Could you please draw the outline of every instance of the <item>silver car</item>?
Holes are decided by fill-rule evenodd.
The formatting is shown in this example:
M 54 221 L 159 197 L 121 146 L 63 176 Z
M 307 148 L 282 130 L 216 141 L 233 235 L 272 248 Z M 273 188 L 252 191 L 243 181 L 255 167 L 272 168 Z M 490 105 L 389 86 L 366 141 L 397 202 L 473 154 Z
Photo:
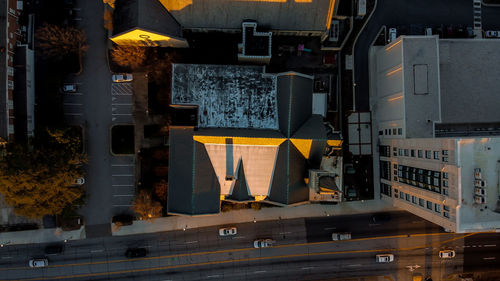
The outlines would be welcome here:
M 48 265 L 48 259 L 44 258 L 39 258 L 37 259 L 33 259 L 29 260 L 29 266 L 33 268 L 47 267 Z
M 116 74 L 112 75 L 112 81 L 115 82 L 119 83 L 124 82 L 131 82 L 133 79 L 133 75 L 128 73 L 123 73 L 121 74 Z
M 258 239 L 254 241 L 254 248 L 264 248 L 272 246 L 272 245 L 274 242 L 274 240 L 270 239 Z

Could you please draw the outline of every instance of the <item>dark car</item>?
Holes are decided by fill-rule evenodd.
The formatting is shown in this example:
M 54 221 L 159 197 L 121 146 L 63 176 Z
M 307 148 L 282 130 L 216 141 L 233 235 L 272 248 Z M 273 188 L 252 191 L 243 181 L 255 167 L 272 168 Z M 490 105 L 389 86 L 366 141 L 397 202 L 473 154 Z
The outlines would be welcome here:
M 146 256 L 148 252 L 147 249 L 143 248 L 130 248 L 126 250 L 125 255 L 128 258 L 135 258 L 144 257 Z
M 45 254 L 57 254 L 62 253 L 64 249 L 63 245 L 59 244 L 55 244 L 53 245 L 49 245 L 45 247 Z

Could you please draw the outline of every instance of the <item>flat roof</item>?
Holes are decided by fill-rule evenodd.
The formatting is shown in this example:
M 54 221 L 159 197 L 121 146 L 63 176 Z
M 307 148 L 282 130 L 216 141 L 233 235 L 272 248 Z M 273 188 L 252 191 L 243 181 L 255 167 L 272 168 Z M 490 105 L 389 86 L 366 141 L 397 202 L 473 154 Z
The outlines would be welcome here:
M 198 105 L 198 126 L 202 128 L 227 128 L 278 129 L 277 90 L 276 76 L 263 74 L 263 67 L 257 66 L 219 65 L 179 64 L 173 64 L 172 79 L 172 104 L 189 104 Z
M 326 30 L 332 15 L 335 0 L 311 0 L 307 1 L 299 0 L 290 1 L 284 0 L 265 1 L 259 0 L 240 1 L 230 0 L 220 0 L 216 1 L 210 0 L 159 0 L 184 28 L 232 29 L 241 29 L 241 24 L 243 20 L 250 19 L 255 20 L 262 26 L 267 26 L 271 29 L 275 30 L 306 31 L 326 31 Z
M 466 39 L 446 39 L 439 41 L 440 73 L 441 105 L 442 123 L 477 123 L 500 122 L 499 98 L 500 84 L 500 40 L 492 39 L 480 39 L 476 40 Z

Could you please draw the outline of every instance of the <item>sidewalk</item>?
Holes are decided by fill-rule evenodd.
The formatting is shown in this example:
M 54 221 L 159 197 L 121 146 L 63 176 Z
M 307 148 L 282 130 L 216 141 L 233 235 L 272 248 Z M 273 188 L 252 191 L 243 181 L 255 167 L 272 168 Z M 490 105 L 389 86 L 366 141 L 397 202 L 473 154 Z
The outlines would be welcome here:
M 224 225 L 257 221 L 262 221 L 282 219 L 288 219 L 310 217 L 333 216 L 358 214 L 385 211 L 394 211 L 400 210 L 378 199 L 366 201 L 344 202 L 337 205 L 329 205 L 309 204 L 292 207 L 285 207 L 263 208 L 257 211 L 250 209 L 238 210 L 218 214 L 220 215 L 194 217 L 182 216 L 175 216 L 159 218 L 152 221 L 135 221 L 132 225 L 119 227 L 118 229 L 112 224 L 112 236 L 130 235 L 144 233 L 149 233 L 178 230 L 211 226 L 218 225 Z
M 0 243 L 3 248 L 4 245 L 23 244 L 41 243 L 54 242 L 60 242 L 66 240 L 72 240 L 85 239 L 85 228 L 83 225 L 80 229 L 71 231 L 64 231 L 60 228 L 56 228 L 33 230 L 26 231 L 6 232 L 0 233 Z

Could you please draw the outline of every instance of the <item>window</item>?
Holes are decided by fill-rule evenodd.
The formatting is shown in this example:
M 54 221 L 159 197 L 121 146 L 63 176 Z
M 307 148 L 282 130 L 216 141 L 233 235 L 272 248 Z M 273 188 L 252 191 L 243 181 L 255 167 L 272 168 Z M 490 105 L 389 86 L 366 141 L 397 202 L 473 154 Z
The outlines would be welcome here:
M 388 131 L 389 130 L 385 129 L 385 135 L 388 135 Z
M 14 76 L 14 68 L 10 66 L 9 67 L 8 65 L 7 70 L 9 76 Z
M 404 200 L 405 196 L 405 193 L 402 191 L 400 191 L 399 198 L 402 200 Z
M 390 146 L 387 146 L 381 145 L 380 144 L 379 149 L 380 156 L 386 157 L 390 157 Z
M 440 159 L 440 155 L 439 151 L 434 151 L 434 158 L 435 160 L 439 160 Z
M 407 192 L 405 195 L 406 202 L 407 200 L 409 203 L 410 199 L 410 196 Z
M 442 150 L 442 155 L 446 155 L 447 157 L 448 153 L 448 150 Z
M 427 159 L 431 159 L 431 151 L 427 150 L 425 150 L 425 158 Z
M 392 129 L 392 134 L 395 135 L 397 134 L 397 129 L 395 128 Z
M 394 192 L 395 198 L 398 198 L 398 189 L 394 189 Z
M 390 168 L 391 166 L 389 161 L 382 161 L 381 159 L 380 164 L 380 177 L 389 181 L 391 180 Z
M 443 180 L 443 187 L 448 187 L 448 181 L 447 180 Z
M 393 165 L 394 170 L 395 169 L 399 168 L 398 167 L 398 166 L 395 162 Z
M 379 135 L 383 135 L 383 130 L 379 130 Z
M 417 197 L 415 196 L 411 196 L 412 200 L 413 205 L 414 204 L 417 204 Z
M 388 135 L 391 135 L 391 129 L 388 129 Z
M 398 135 L 402 135 L 402 128 L 398 128 Z
M 402 156 L 403 154 L 403 149 L 398 149 L 398 156 Z
M 444 179 L 448 179 L 449 175 L 447 172 L 443 172 L 442 175 L 442 176 Z
M 449 195 L 448 190 L 447 188 L 443 188 L 443 195 L 448 196 Z
M 444 205 L 443 206 L 444 211 L 449 211 L 450 210 L 449 207 L 450 206 Z
M 418 158 L 423 158 L 423 151 L 422 150 L 418 150 Z
M 432 210 L 433 208 L 433 203 L 429 201 L 427 201 L 427 209 Z
M 443 212 L 443 216 L 447 218 L 449 218 L 449 213 L 447 212 Z
M 380 183 L 381 193 L 386 195 L 390 197 L 392 196 L 391 193 L 391 186 L 383 183 Z
M 425 205 L 425 200 L 421 198 L 419 198 L 419 205 L 422 207 L 426 206 Z
M 435 204 L 434 207 L 435 212 L 437 213 L 441 213 L 441 205 L 437 204 Z
M 404 149 L 404 156 L 409 156 L 409 150 L 408 149 Z
M 411 157 L 416 157 L 415 152 L 415 150 L 413 149 L 411 149 Z
M 12 80 L 8 80 L 8 89 L 9 89 L 13 90 L 14 88 L 14 82 Z
M 394 169 L 396 170 L 393 170 L 393 172 L 394 176 L 398 176 L 398 170 Z
M 442 157 L 442 161 L 444 162 L 448 162 L 448 157 Z

